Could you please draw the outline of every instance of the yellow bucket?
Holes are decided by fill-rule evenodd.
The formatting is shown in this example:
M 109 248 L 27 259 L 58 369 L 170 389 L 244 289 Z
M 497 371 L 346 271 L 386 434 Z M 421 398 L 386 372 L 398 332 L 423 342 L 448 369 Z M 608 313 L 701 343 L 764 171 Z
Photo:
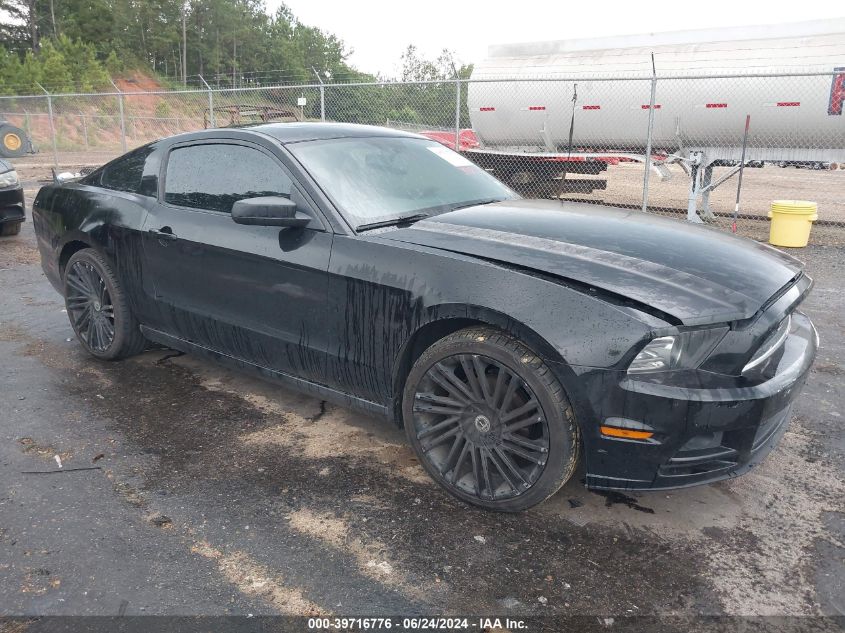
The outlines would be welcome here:
M 811 201 L 791 200 L 778 200 L 772 202 L 768 216 L 771 220 L 769 242 L 773 245 L 785 247 L 804 247 L 808 244 L 812 222 L 818 219 L 817 212 L 817 204 Z

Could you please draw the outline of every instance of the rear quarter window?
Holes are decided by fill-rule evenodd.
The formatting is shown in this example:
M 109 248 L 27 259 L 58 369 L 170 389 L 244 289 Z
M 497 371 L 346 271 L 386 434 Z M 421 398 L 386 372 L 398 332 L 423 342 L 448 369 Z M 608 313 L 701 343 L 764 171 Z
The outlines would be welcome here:
M 153 148 L 148 146 L 140 148 L 108 164 L 102 169 L 98 183 L 101 187 L 112 190 L 136 193 L 140 192 L 141 180 L 146 160 Z

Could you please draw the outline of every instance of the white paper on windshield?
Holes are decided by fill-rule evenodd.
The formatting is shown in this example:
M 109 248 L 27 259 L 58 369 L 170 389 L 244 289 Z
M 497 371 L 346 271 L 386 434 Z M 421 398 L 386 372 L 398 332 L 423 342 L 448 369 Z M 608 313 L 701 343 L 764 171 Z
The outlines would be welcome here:
M 458 167 L 464 167 L 471 166 L 473 163 L 459 154 L 445 147 L 437 145 L 439 146 L 431 146 L 427 148 L 435 154 L 448 162 L 452 165 Z

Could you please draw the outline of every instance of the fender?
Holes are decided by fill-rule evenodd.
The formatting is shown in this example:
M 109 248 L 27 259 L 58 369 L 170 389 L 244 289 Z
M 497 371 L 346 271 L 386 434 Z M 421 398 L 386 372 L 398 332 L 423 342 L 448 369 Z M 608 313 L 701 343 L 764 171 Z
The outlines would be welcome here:
M 406 379 L 412 365 L 423 351 L 436 341 L 458 330 L 475 325 L 487 325 L 502 330 L 525 343 L 548 363 L 568 393 L 576 387 L 575 375 L 565 360 L 543 337 L 523 323 L 503 313 L 483 306 L 454 303 L 431 306 L 426 309 L 414 330 L 397 352 L 393 365 L 393 388 L 392 401 L 389 407 L 394 415 L 394 421 L 401 427 L 401 401 Z

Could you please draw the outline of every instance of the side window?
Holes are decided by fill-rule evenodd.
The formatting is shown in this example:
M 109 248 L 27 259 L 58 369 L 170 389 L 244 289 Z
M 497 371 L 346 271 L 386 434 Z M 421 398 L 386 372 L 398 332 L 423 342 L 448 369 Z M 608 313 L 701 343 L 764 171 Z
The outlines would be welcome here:
M 243 146 L 227 144 L 204 144 L 178 148 L 170 152 L 167 164 L 164 199 L 166 203 L 187 207 L 230 213 L 234 203 L 241 199 L 264 196 L 290 196 L 292 183 L 290 179 L 273 159 L 259 150 Z
M 135 193 L 139 191 L 141 183 L 141 179 L 146 159 L 153 150 L 150 146 L 140 148 L 113 162 L 106 166 L 101 173 L 99 185 L 108 189 Z

